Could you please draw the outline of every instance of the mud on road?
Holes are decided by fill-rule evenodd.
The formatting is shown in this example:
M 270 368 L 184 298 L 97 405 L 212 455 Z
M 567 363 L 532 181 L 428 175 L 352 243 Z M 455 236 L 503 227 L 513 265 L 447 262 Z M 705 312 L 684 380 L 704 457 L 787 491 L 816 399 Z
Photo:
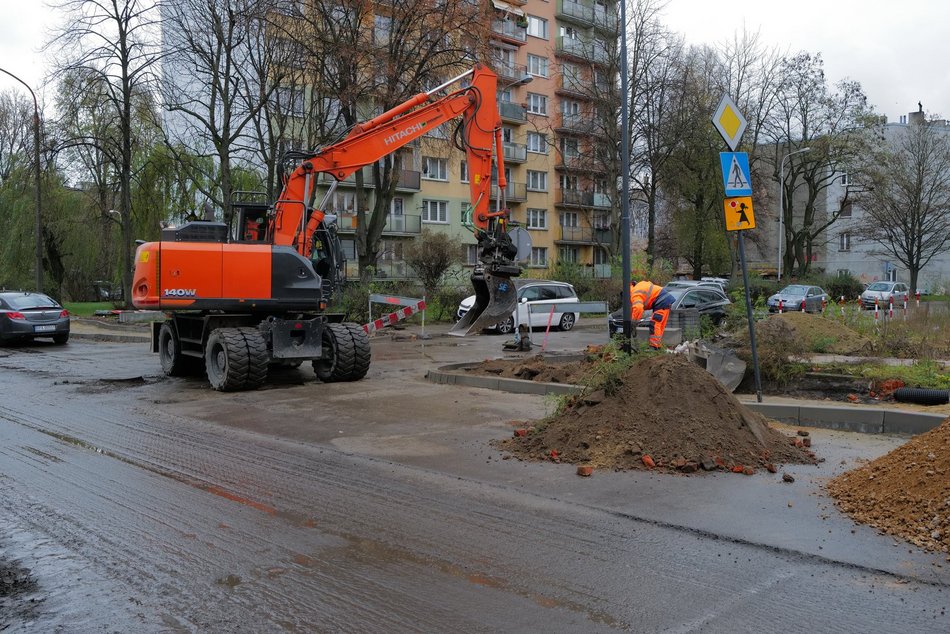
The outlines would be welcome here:
M 423 379 L 425 368 L 500 356 L 501 337 L 374 343 L 374 362 L 366 381 L 322 386 L 305 367 L 253 393 L 212 393 L 200 379 L 161 378 L 157 358 L 133 344 L 82 343 L 14 350 L 0 359 L 0 529 L 3 560 L 18 563 L 35 581 L 35 609 L 24 617 L 4 613 L 0 625 L 10 631 L 260 632 L 265 631 L 677 631 L 812 628 L 863 632 L 899 622 L 905 632 L 950 629 L 944 613 L 950 580 L 933 556 L 907 550 L 837 514 L 816 483 L 865 458 L 884 454 L 901 441 L 820 431 L 812 434 L 830 458 L 824 465 L 795 467 L 796 483 L 715 474 L 692 483 L 651 473 L 596 473 L 593 478 L 577 478 L 570 466 L 507 461 L 489 442 L 512 434 L 511 421 L 542 417 L 552 406 L 542 397 L 432 384 Z M 570 332 L 554 349 L 581 350 L 599 333 Z

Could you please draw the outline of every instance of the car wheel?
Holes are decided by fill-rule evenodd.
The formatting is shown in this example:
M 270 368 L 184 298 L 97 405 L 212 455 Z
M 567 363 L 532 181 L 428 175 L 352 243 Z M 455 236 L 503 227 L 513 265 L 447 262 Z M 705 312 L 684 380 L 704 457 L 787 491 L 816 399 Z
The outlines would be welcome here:
M 564 331 L 568 331 L 572 330 L 575 325 L 576 321 L 576 316 L 572 313 L 566 313 L 562 315 L 559 325 L 560 330 Z
M 54 343 L 57 344 L 62 345 L 67 343 L 69 339 L 69 333 L 56 334 L 52 338 Z
M 511 334 L 514 330 L 514 321 L 513 317 L 509 317 L 508 319 L 503 322 L 497 324 L 497 332 L 504 334 Z

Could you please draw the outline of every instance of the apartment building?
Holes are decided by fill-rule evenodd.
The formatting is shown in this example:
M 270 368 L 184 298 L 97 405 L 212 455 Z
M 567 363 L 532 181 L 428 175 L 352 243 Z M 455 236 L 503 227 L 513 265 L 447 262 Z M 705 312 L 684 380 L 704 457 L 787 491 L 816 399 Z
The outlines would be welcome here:
M 615 3 L 565 0 L 486 0 L 491 2 L 488 63 L 498 76 L 498 105 L 502 119 L 506 188 L 499 190 L 496 171 L 491 197 L 492 209 L 504 204 L 511 211 L 511 219 L 527 229 L 533 243 L 526 267 L 543 270 L 558 261 L 574 262 L 594 277 L 610 276 L 609 255 L 617 240 L 616 159 L 610 150 L 617 137 L 615 95 L 617 16 Z M 384 233 L 376 271 L 377 278 L 400 279 L 413 276 L 401 258 L 407 242 L 417 238 L 424 229 L 446 232 L 467 247 L 467 265 L 475 265 L 475 239 L 466 222 L 469 205 L 468 172 L 464 156 L 449 140 L 454 125 L 448 122 L 401 151 L 403 168 Z M 339 214 L 340 233 L 351 260 L 351 274 L 355 274 L 356 180 L 352 178 L 339 184 L 326 209 Z M 372 208 L 373 191 L 365 191 L 366 208 Z M 364 168 L 365 183 L 372 183 L 368 168 Z

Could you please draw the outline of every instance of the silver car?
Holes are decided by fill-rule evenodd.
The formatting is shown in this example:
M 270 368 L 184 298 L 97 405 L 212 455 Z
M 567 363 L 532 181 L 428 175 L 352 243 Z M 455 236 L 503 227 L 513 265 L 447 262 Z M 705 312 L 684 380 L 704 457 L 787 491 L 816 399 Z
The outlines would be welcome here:
M 879 281 L 869 285 L 865 291 L 861 294 L 860 299 L 862 306 L 867 309 L 874 309 L 876 302 L 881 309 L 887 309 L 892 299 L 895 307 L 902 306 L 904 302 L 910 300 L 910 293 L 907 285 L 899 282 Z
M 554 313 L 529 311 L 529 306 L 562 304 L 579 302 L 575 289 L 571 284 L 554 281 L 516 278 L 515 283 L 518 293 L 518 305 L 515 312 L 506 321 L 487 327 L 503 334 L 514 332 L 516 320 L 520 324 L 530 324 L 530 327 L 546 327 L 550 320 L 551 325 L 563 331 L 570 331 L 575 325 L 580 313 Z M 461 302 L 456 314 L 457 319 L 461 319 L 474 305 L 477 296 L 473 295 L 466 298 Z
M 767 304 L 769 312 L 778 312 L 781 308 L 782 312 L 800 311 L 804 308 L 804 312 L 821 313 L 830 296 L 821 287 L 795 284 L 787 286 L 767 299 Z

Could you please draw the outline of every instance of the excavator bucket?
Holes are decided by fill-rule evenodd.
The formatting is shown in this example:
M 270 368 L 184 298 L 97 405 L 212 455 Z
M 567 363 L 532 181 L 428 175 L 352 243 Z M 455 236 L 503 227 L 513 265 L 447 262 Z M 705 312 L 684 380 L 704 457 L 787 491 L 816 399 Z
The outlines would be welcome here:
M 510 317 L 517 305 L 517 291 L 514 283 L 509 275 L 481 271 L 472 273 L 471 280 L 475 291 L 476 299 L 475 304 L 453 327 L 449 332 L 451 336 L 464 336 L 473 331 L 478 331 L 504 321 Z

